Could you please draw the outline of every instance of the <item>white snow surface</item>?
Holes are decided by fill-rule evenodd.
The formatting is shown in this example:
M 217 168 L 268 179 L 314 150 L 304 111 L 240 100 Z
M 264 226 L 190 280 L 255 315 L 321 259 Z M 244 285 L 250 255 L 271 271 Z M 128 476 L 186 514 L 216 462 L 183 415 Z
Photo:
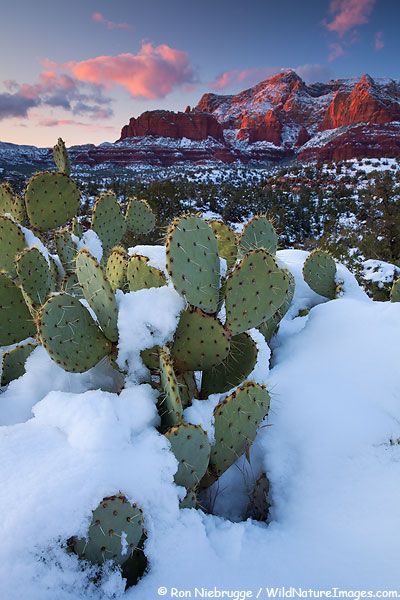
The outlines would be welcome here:
M 73 241 L 76 245 L 79 250 L 83 248 L 87 249 L 94 258 L 100 263 L 103 254 L 103 250 L 102 243 L 99 237 L 96 232 L 92 229 L 88 229 L 83 234 L 82 238 L 79 238 L 73 234 L 71 236 Z
M 265 468 L 271 483 L 271 523 L 236 522 L 193 510 L 178 510 L 182 489 L 174 486 L 173 477 L 177 464 L 164 437 L 156 432 L 156 392 L 147 384 L 136 384 L 132 375 L 140 349 L 168 340 L 184 304 L 169 286 L 119 295 L 120 361 L 127 361 L 131 370 L 127 388 L 119 395 L 98 389 L 112 382 L 104 364 L 83 375 L 66 374 L 50 360 L 40 347 L 28 358 L 27 373 L 8 387 L 0 397 L 0 511 L 0 597 L 9 600 L 101 600 L 106 599 L 155 600 L 159 586 L 193 591 L 195 587 L 258 591 L 259 586 L 294 586 L 367 590 L 397 589 L 400 516 L 400 445 L 389 441 L 400 439 L 400 381 L 398 375 L 398 341 L 400 337 L 400 303 L 373 302 L 358 288 L 347 270 L 339 267 L 339 279 L 344 280 L 344 297 L 324 302 L 302 281 L 301 268 L 307 253 L 281 250 L 277 257 L 295 275 L 297 286 L 295 300 L 274 341 L 272 367 L 268 373 L 268 351 L 264 348 L 265 369 L 252 376 L 264 378 L 271 394 L 271 410 L 251 449 L 251 468 L 256 475 Z M 84 535 L 93 509 L 103 497 L 121 491 L 143 508 L 148 538 L 145 548 L 151 570 L 137 585 L 126 592 L 119 572 L 108 567 L 96 585 L 90 578 L 92 571 L 72 555 L 67 555 L 61 545 L 72 535 Z M 297 317 L 299 308 L 311 308 L 307 317 Z

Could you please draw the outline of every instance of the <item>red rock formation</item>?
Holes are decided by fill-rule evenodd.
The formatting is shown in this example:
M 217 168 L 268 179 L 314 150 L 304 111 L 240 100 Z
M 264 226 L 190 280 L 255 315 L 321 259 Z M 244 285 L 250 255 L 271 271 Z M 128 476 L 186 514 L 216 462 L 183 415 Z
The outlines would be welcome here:
M 306 143 L 310 139 L 310 135 L 307 130 L 304 126 L 302 126 L 298 134 L 297 139 L 295 145 L 297 147 L 299 147 Z
M 198 141 L 207 139 L 210 136 L 219 141 L 223 141 L 223 131 L 221 126 L 212 114 L 197 112 L 176 112 L 160 110 L 154 111 L 146 111 L 136 119 L 131 117 L 128 125 L 124 126 L 121 132 L 121 140 L 130 137 L 141 137 L 145 136 L 166 137 L 177 139 L 185 138 Z

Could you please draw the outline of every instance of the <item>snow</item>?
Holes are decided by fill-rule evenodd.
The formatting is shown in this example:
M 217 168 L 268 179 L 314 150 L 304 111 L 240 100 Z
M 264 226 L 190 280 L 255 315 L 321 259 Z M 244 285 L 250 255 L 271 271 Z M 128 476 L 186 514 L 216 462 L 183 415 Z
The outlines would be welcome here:
M 165 437 L 157 432 L 156 392 L 144 379 L 148 376 L 139 356 L 140 350 L 170 340 L 185 304 L 170 285 L 117 295 L 120 333 L 118 364 L 128 369 L 127 384 L 115 393 L 117 373 L 104 361 L 86 374 L 68 374 L 52 362 L 40 346 L 28 357 L 26 374 L 3 389 L 0 400 L 0 513 L 0 597 L 9 600 L 123 600 L 155 600 L 159 586 L 191 591 L 196 587 L 223 590 L 252 590 L 254 597 L 260 586 L 299 586 L 316 589 L 397 589 L 400 516 L 400 444 L 400 390 L 397 347 L 400 336 L 400 303 L 370 301 L 344 266 L 338 265 L 338 281 L 343 281 L 343 296 L 330 302 L 320 297 L 305 284 L 301 272 L 307 252 L 285 249 L 277 254 L 280 265 L 288 267 L 297 281 L 294 301 L 270 347 L 256 330 L 251 332 L 261 352 L 251 378 L 267 384 L 271 397 L 271 409 L 250 451 L 250 464 L 243 458 L 225 473 L 215 499 L 214 514 L 177 508 L 184 491 L 172 483 L 177 464 Z M 148 536 L 145 551 L 151 568 L 139 584 L 125 592 L 120 573 L 107 566 L 98 582 L 92 582 L 92 569 L 64 551 L 63 544 L 72 535 L 84 535 L 94 508 L 102 498 L 120 491 L 143 508 Z M 265 470 L 271 483 L 272 516 L 269 524 L 239 519 L 247 501 L 251 483 Z M 201 422 L 212 438 L 212 411 L 219 398 L 211 396 L 208 400 L 196 400 L 184 415 L 193 422 Z M 154 250 L 152 260 L 161 264 L 161 250 Z M 299 309 L 310 308 L 307 317 L 297 317 Z
M 26 244 L 28 248 L 37 248 L 45 258 L 50 267 L 50 262 L 49 253 L 47 249 L 39 238 L 29 229 L 19 224 L 21 230 L 24 235 Z
M 95 231 L 91 229 L 87 229 L 84 233 L 81 239 L 76 236 L 72 233 L 71 237 L 73 241 L 76 245 L 79 250 L 83 248 L 87 249 L 94 258 L 100 263 L 103 255 L 103 250 L 102 243 L 99 237 Z
M 383 261 L 372 259 L 368 259 L 363 262 L 363 270 L 362 275 L 365 280 L 373 282 L 377 284 L 379 288 L 384 287 L 384 284 L 391 284 L 400 274 L 400 268 L 390 263 Z

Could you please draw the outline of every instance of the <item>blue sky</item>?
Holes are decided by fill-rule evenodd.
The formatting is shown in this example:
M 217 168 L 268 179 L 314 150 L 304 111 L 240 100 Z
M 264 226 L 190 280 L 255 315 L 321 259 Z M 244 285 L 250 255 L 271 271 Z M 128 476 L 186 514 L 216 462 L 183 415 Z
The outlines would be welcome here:
M 307 81 L 322 81 L 338 77 L 359 76 L 367 71 L 370 75 L 399 78 L 400 43 L 398 33 L 400 0 L 253 1 L 241 2 L 222 0 L 195 2 L 176 0 L 150 0 L 146 2 L 117 0 L 70 0 L 66 2 L 39 0 L 32 2 L 16 0 L 7 4 L 0 26 L 0 47 L 2 58 L 0 69 L 0 140 L 47 146 L 61 135 L 68 145 L 89 142 L 114 141 L 118 136 L 122 125 L 145 110 L 160 108 L 179 110 L 197 103 L 203 92 L 232 93 L 250 86 L 282 68 L 292 67 Z

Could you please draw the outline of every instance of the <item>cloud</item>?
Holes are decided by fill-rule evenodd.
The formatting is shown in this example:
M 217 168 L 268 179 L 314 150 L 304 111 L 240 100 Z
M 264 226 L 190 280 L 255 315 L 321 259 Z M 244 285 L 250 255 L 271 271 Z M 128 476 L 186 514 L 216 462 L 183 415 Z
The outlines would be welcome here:
M 59 74 L 51 70 L 46 70 L 40 74 L 37 81 L 33 84 L 21 83 L 11 80 L 3 81 L 5 88 L 9 91 L 0 94 L 0 119 L 15 117 L 28 118 L 28 112 L 31 108 L 43 106 L 62 109 L 70 112 L 74 115 L 84 115 L 94 119 L 105 119 L 112 116 L 111 99 L 105 96 L 101 87 L 96 84 L 81 82 L 68 74 Z
M 342 38 L 347 32 L 356 27 L 368 23 L 370 17 L 374 8 L 376 0 L 331 0 L 329 11 L 333 17 L 331 21 L 324 20 L 325 27 L 330 31 L 337 33 Z
M 252 86 L 269 77 L 278 73 L 283 70 L 281 67 L 259 67 L 261 68 L 234 69 L 225 71 L 218 75 L 214 81 L 209 84 L 212 89 L 219 90 L 231 89 L 239 86 L 243 87 L 248 86 Z M 316 64 L 306 64 L 293 67 L 293 70 L 307 83 L 327 80 L 331 75 L 331 71 L 326 65 Z
M 334 43 L 329 44 L 330 51 L 328 57 L 328 59 L 330 62 L 344 55 L 345 53 L 344 45 L 343 44 L 338 42 L 334 42 Z
M 100 129 L 107 130 L 115 130 L 115 128 L 111 126 L 106 125 L 102 125 L 77 121 L 73 119 L 66 119 L 46 118 L 39 121 L 39 126 L 49 127 L 70 126 L 87 129 L 96 130 Z
M 102 13 L 98 12 L 92 12 L 92 21 L 103 24 L 108 29 L 113 30 L 117 29 L 118 30 L 131 30 L 132 26 L 128 23 L 124 22 L 120 22 L 120 23 L 108 20 Z
M 383 32 L 381 31 L 379 31 L 375 33 L 374 40 L 374 48 L 378 51 L 384 48 L 384 41 Z
M 67 69 L 77 80 L 98 85 L 108 89 L 116 85 L 123 87 L 134 97 L 140 97 L 148 99 L 155 99 L 162 98 L 181 85 L 193 83 L 195 79 L 194 71 L 190 63 L 187 53 L 164 45 L 154 46 L 150 43 L 143 43 L 138 53 L 126 53 L 115 56 L 100 56 L 90 59 L 77 62 L 70 62 L 60 66 Z

